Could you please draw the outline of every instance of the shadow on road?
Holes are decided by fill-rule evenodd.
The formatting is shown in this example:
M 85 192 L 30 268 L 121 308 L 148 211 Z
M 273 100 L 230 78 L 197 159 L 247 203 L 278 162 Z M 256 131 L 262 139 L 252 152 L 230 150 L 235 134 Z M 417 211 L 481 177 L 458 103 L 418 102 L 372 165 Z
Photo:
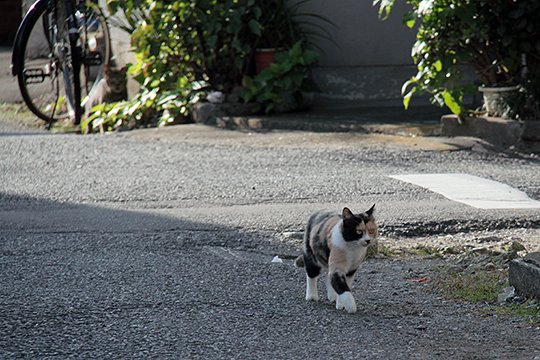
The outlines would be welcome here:
M 84 356 L 101 358 L 113 353 L 115 357 L 145 357 L 151 354 L 183 354 L 189 356 L 209 348 L 210 338 L 202 345 L 198 339 L 210 336 L 212 324 L 207 321 L 225 323 L 229 321 L 224 314 L 217 317 L 208 314 L 217 310 L 233 313 L 244 306 L 253 307 L 252 303 L 264 301 L 259 295 L 266 285 L 261 279 L 271 281 L 280 292 L 301 279 L 291 265 L 271 263 L 272 257 L 280 252 L 294 254 L 294 248 L 273 241 L 268 235 L 244 232 L 240 229 L 158 215 L 143 211 L 131 211 L 80 204 L 64 203 L 4 193 L 0 193 L 0 313 L 0 356 Z

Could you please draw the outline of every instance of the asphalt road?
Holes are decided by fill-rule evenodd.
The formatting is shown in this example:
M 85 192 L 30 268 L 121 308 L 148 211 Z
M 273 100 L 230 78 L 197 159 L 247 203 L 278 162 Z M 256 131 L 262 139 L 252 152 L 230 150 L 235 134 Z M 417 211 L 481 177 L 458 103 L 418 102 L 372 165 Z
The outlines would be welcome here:
M 392 174 L 460 172 L 505 182 L 540 200 L 539 157 L 478 151 L 437 151 L 423 139 L 409 140 L 347 134 L 278 133 L 252 134 L 216 130 L 193 125 L 99 136 L 55 135 L 0 122 L 0 357 L 169 358 L 371 358 L 378 359 L 401 358 L 499 358 L 532 359 L 540 355 L 540 330 L 506 319 L 483 316 L 476 307 L 449 302 L 405 279 L 422 274 L 435 264 L 403 259 L 370 261 L 363 268 L 358 293 L 359 312 L 353 316 L 338 312 L 327 303 L 312 304 L 303 301 L 304 275 L 290 261 L 298 252 L 300 240 L 283 240 L 283 232 L 301 230 L 310 213 L 319 208 L 365 210 L 376 202 L 383 233 L 386 237 L 438 235 L 483 230 L 540 228 L 539 210 L 479 210 L 449 200 L 421 188 L 387 177 Z M 284 263 L 271 263 L 275 254 L 284 259 Z

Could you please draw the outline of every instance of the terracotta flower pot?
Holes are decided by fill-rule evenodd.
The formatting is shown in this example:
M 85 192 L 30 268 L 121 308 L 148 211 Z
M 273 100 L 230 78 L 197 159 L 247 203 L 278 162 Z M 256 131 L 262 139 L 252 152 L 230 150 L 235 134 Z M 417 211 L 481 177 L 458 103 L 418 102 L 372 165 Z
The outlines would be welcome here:
M 275 55 L 276 49 L 257 49 L 255 52 L 255 63 L 256 69 L 257 75 L 272 64 L 276 62 L 275 57 Z

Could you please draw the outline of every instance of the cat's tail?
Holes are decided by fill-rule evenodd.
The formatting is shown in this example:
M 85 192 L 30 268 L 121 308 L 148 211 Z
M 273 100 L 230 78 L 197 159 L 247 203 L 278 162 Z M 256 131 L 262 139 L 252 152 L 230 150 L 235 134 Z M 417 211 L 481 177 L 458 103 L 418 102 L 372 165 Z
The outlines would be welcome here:
M 294 263 L 297 267 L 301 268 L 305 267 L 305 264 L 303 255 L 301 255 L 297 257 Z

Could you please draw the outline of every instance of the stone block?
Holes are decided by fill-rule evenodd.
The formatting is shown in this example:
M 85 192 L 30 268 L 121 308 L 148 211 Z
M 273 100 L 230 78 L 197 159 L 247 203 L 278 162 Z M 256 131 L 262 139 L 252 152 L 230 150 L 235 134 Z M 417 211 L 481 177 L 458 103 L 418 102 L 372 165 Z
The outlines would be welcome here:
M 515 259 L 510 262 L 509 277 L 509 281 L 519 295 L 530 298 L 535 297 L 540 299 L 540 252 L 536 252 L 529 254 L 523 258 Z
M 198 123 L 232 129 L 239 128 L 258 128 L 260 127 L 248 124 L 251 120 L 251 116 L 257 109 L 257 104 L 227 103 L 216 104 L 205 102 L 200 102 L 193 105 L 192 112 L 193 120 Z
M 536 120 L 538 121 L 525 121 L 523 124 L 523 130 L 522 139 L 526 141 L 529 141 L 540 142 L 540 120 Z
M 441 135 L 446 137 L 467 136 L 480 138 L 488 142 L 497 147 L 503 148 L 507 148 L 518 143 L 521 138 L 523 124 L 518 121 L 492 117 L 471 117 L 463 118 L 460 124 L 456 115 L 444 115 L 441 119 Z
M 209 103 L 201 102 L 193 105 L 192 114 L 194 122 L 210 125 L 215 125 L 216 121 L 216 118 L 223 116 L 224 114 L 219 106 L 215 104 Z

